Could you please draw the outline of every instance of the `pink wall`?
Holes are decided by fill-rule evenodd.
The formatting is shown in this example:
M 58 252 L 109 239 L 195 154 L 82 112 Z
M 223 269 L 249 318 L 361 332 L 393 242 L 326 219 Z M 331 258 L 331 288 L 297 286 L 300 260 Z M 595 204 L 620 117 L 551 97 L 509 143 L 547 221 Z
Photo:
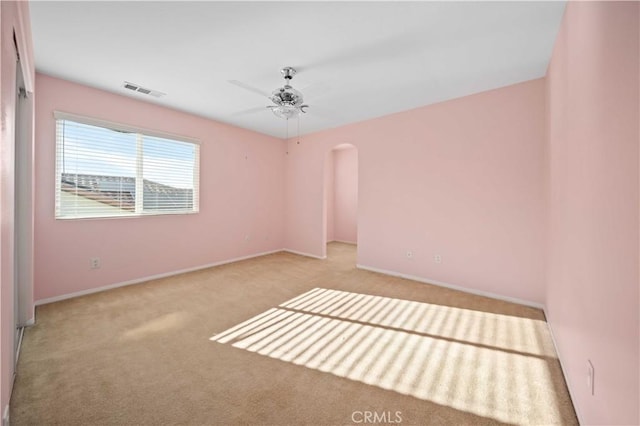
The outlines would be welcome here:
M 356 147 L 347 147 L 333 150 L 334 180 L 334 239 L 343 242 L 357 243 L 357 217 L 358 195 L 358 174 L 357 151 Z
M 279 249 L 283 248 L 283 223 L 285 144 L 280 140 L 144 102 L 38 74 L 35 81 L 38 98 L 36 114 L 36 205 L 35 298 L 40 300 L 99 287 Z M 193 215 L 174 215 L 134 218 L 79 220 L 54 220 L 55 124 L 53 114 L 55 110 L 196 138 L 201 141 L 200 213 Z M 89 257 L 101 257 L 102 269 L 90 270 Z
M 334 151 L 331 151 L 327 156 L 325 161 L 324 180 L 325 213 L 326 217 L 326 241 L 330 242 L 335 240 L 335 181 L 335 166 Z
M 325 155 L 338 144 L 349 143 L 357 147 L 359 172 L 358 239 L 358 264 L 542 304 L 544 296 L 544 230 L 545 208 L 543 164 L 545 132 L 544 81 L 540 79 L 301 137 L 300 144 L 289 142 L 286 164 L 286 248 L 318 256 L 323 256 L 323 176 Z M 433 263 L 433 254 L 442 255 L 442 264 Z M 406 250 L 414 251 L 412 260 L 405 257 Z
M 303 145 L 291 140 L 287 142 L 288 147 L 285 165 L 285 207 L 284 211 L 285 225 L 284 232 L 285 236 L 284 248 L 316 257 L 324 257 L 326 253 L 326 247 L 325 243 L 327 234 L 327 212 L 323 201 L 329 194 L 325 190 L 325 179 L 327 167 L 325 159 L 331 149 L 326 149 L 321 145 Z M 310 163 L 298 160 L 300 151 L 312 151 L 311 156 L 319 159 Z
M 639 232 L 639 67 L 639 4 L 635 2 L 569 2 L 548 72 L 547 84 L 549 147 L 549 214 L 548 279 L 546 301 L 548 318 L 553 331 L 576 409 L 583 424 L 639 424 L 639 310 L 638 236 Z M 591 396 L 586 384 L 588 358 L 595 367 L 595 395 Z
M 8 406 L 13 379 L 12 353 L 13 349 L 14 319 L 14 246 L 15 223 L 14 216 L 15 203 L 14 199 L 15 177 L 15 145 L 14 141 L 16 102 L 16 56 L 13 38 L 14 31 L 22 58 L 23 71 L 26 82 L 32 82 L 35 72 L 33 68 L 33 57 L 28 2 L 19 2 L 1 1 L 0 6 L 0 70 L 0 93 L 1 113 L 0 147 L 2 163 L 0 169 L 0 317 L 1 321 L 0 334 L 0 351 L 1 355 L 0 370 L 0 416 L 4 415 L 4 409 Z M 28 89 L 34 89 L 27 84 Z M 28 111 L 30 116 L 33 111 Z

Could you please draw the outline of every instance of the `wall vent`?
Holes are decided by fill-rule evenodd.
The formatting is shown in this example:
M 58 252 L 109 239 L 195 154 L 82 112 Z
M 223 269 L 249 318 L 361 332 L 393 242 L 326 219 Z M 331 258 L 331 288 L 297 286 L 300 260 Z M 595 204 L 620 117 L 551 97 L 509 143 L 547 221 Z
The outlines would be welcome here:
M 162 92 L 142 87 L 134 83 L 131 83 L 126 81 L 122 84 L 124 88 L 130 90 L 147 95 L 150 95 L 159 98 L 164 96 L 167 94 Z

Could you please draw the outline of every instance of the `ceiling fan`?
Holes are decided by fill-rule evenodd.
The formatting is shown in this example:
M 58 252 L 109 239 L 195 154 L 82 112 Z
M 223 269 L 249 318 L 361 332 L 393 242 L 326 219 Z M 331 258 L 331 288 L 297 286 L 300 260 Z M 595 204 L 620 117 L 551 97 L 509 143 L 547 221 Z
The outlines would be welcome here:
M 292 87 L 290 83 L 297 71 L 291 67 L 285 67 L 280 70 L 285 82 L 284 86 L 273 90 L 271 95 L 236 80 L 230 80 L 229 83 L 265 96 L 272 101 L 274 105 L 270 105 L 266 107 L 272 111 L 276 116 L 287 120 L 298 116 L 302 113 L 307 113 L 305 109 L 310 107 L 304 103 L 302 93 Z

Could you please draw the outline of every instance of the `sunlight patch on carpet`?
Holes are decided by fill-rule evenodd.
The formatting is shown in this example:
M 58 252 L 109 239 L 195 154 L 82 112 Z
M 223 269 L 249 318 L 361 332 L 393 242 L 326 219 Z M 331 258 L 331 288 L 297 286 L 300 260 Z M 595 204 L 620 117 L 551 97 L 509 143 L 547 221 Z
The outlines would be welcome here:
M 122 337 L 125 339 L 131 339 L 135 340 L 144 338 L 152 334 L 156 335 L 165 332 L 170 329 L 175 330 L 183 326 L 188 320 L 188 315 L 183 312 L 173 312 L 147 321 L 130 329 L 123 333 Z
M 544 321 L 406 300 L 327 289 L 316 288 L 214 336 L 210 340 L 266 356 L 375 386 L 497 420 L 512 423 L 528 423 L 528 419 L 542 419 L 546 423 L 557 423 L 561 420 L 548 363 L 557 362 L 547 326 Z

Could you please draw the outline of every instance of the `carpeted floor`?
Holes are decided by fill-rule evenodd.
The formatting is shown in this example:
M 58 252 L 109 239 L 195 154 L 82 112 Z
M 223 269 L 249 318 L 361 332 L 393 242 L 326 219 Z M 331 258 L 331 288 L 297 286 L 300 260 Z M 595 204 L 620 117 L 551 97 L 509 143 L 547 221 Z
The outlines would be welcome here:
M 355 246 L 331 243 L 326 261 L 281 253 L 42 306 L 37 309 L 37 324 L 26 330 L 11 405 L 11 425 L 165 425 L 254 425 L 452 424 L 578 424 L 542 312 L 535 309 L 355 269 Z

